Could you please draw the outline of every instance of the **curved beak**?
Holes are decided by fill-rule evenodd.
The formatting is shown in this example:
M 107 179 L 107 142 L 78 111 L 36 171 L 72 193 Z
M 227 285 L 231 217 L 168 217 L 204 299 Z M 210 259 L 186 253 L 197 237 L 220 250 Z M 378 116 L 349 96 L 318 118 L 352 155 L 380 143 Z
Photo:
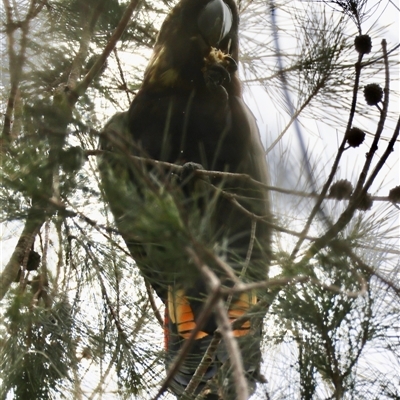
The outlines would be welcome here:
M 216 47 L 226 36 L 229 32 L 232 26 L 233 19 L 231 10 L 223 0 L 211 0 L 202 10 L 198 18 L 198 26 L 203 37 L 209 45 Z

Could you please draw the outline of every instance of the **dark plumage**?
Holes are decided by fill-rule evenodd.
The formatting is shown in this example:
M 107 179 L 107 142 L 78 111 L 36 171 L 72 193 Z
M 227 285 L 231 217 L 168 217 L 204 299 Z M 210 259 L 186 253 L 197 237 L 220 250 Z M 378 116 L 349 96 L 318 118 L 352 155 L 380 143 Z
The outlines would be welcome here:
M 199 235 L 195 238 L 226 261 L 245 282 L 265 279 L 267 275 L 270 246 L 270 228 L 261 222 L 256 223 L 249 217 L 250 213 L 270 218 L 267 193 L 260 187 L 240 178 L 223 180 L 215 177 L 205 178 L 195 172 L 197 168 L 247 174 L 257 181 L 268 183 L 265 156 L 254 117 L 242 100 L 241 85 L 237 74 L 238 52 L 238 12 L 233 0 L 182 0 L 171 11 L 162 26 L 141 87 L 127 112 L 115 115 L 105 127 L 100 146 L 109 153 L 101 158 L 100 167 L 105 192 L 118 227 L 142 273 L 156 291 L 166 307 L 166 362 L 167 368 L 195 325 L 207 293 L 206 286 L 179 239 L 182 226 L 171 217 L 170 225 L 161 225 L 160 230 L 148 229 L 144 221 L 148 212 L 152 226 L 170 217 L 160 201 L 182 200 L 176 207 L 181 217 Z M 243 359 L 250 387 L 256 379 L 261 357 L 260 347 L 262 315 L 257 315 L 235 332 L 243 353 Z M 171 389 L 179 396 L 189 382 L 207 347 L 217 326 L 213 314 L 201 330 L 187 358 L 171 385 Z M 199 390 L 212 378 L 219 376 L 208 388 L 209 398 L 235 399 L 234 389 L 225 387 L 224 376 L 230 376 L 225 347 L 221 343 L 207 372 L 203 377 Z M 258 300 L 255 292 L 232 298 L 228 313 L 232 320 L 245 313 Z M 129 155 L 143 156 L 183 166 L 181 171 L 172 175 L 167 171 L 130 159 Z M 233 284 L 214 264 L 213 258 L 204 253 L 204 260 L 228 287 Z M 216 195 L 215 185 L 234 197 L 249 213 L 235 206 L 229 196 Z M 150 238 L 147 230 L 158 233 Z M 248 253 L 251 242 L 253 246 L 250 259 Z

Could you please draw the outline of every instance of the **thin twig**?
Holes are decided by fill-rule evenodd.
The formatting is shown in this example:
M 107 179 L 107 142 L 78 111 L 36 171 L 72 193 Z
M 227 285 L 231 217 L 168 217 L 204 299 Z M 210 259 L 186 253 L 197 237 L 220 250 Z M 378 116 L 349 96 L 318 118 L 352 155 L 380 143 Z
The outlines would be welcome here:
M 355 78 L 354 82 L 352 102 L 346 129 L 343 139 L 340 145 L 329 175 L 327 180 L 323 187 L 319 196 L 308 218 L 304 228 L 303 227 L 302 235 L 297 242 L 292 252 L 291 257 L 293 259 L 295 258 L 308 232 L 312 222 L 319 211 L 322 203 L 325 197 L 337 171 L 338 165 L 345 150 L 345 146 L 347 139 L 347 135 L 352 125 L 355 114 L 361 71 L 361 63 L 363 55 L 361 53 L 355 65 Z
M 336 223 L 322 236 L 316 241 L 314 243 L 308 251 L 307 254 L 300 262 L 301 263 L 305 262 L 312 257 L 339 233 L 348 223 L 351 219 L 359 203 L 365 195 L 388 158 L 393 151 L 394 146 L 399 136 L 400 124 L 400 118 L 399 118 L 395 129 L 391 139 L 389 142 L 385 151 L 378 162 L 374 170 L 362 188 L 358 188 L 358 193 L 355 192 L 347 208 L 341 215 Z M 387 109 L 384 102 L 381 120 L 384 122 Z M 377 136 L 383 128 L 383 125 L 380 124 L 377 129 Z M 364 178 L 360 176 L 360 181 L 364 182 Z M 388 90 L 384 92 L 388 94 Z
M 213 262 L 215 262 L 216 266 L 220 268 L 223 272 L 225 272 L 228 278 L 232 280 L 235 284 L 240 284 L 240 280 L 239 279 L 236 275 L 234 271 L 229 264 L 228 264 L 219 257 L 212 251 L 202 246 L 201 247 L 201 252 L 206 253 L 207 257 L 211 258 Z M 200 244 L 196 243 L 194 239 L 192 239 L 197 249 L 200 249 Z
M 257 78 L 251 79 L 247 79 L 243 80 L 243 83 L 250 84 L 255 83 L 260 84 L 264 84 L 269 81 L 280 77 L 282 73 L 286 73 L 296 71 L 304 67 L 304 64 L 299 63 L 292 66 L 284 68 L 284 69 L 277 72 L 267 77 L 257 76 Z M 366 61 L 361 63 L 361 68 L 371 65 L 376 64 L 376 62 L 381 60 L 384 56 L 379 56 Z M 341 71 L 355 68 L 354 67 L 354 64 L 344 64 L 340 65 L 335 65 L 334 68 L 337 71 Z M 396 51 L 400 46 L 400 44 L 397 44 L 386 53 L 389 55 Z M 318 56 L 318 58 L 310 60 L 310 62 L 319 61 L 320 59 Z
M 128 87 L 125 77 L 118 54 L 117 49 L 118 48 L 114 47 L 113 52 L 117 62 L 117 65 L 121 79 L 123 84 L 123 89 L 124 87 L 127 98 L 128 102 L 131 103 L 131 99 L 130 99 Z
M 378 148 L 378 144 L 383 130 L 387 115 L 389 102 L 389 84 L 390 80 L 388 62 L 386 47 L 386 41 L 382 39 L 382 48 L 384 57 L 385 69 L 385 83 L 384 92 L 383 107 L 380 113 L 380 118 L 377 127 L 375 135 L 369 151 L 366 156 L 366 160 L 362 171 L 360 174 L 353 196 L 354 197 L 358 196 L 363 189 L 363 186 L 367 176 L 370 167 L 374 156 Z
M 301 275 L 299 276 L 286 277 L 278 278 L 274 278 L 267 280 L 249 283 L 243 283 L 238 286 L 230 288 L 221 288 L 221 293 L 231 295 L 250 291 L 258 289 L 265 289 L 273 287 L 277 287 L 281 288 L 290 284 L 305 283 L 310 282 L 323 288 L 336 293 L 352 298 L 362 296 L 366 293 L 367 287 L 365 280 L 361 280 L 361 289 L 357 291 L 346 291 L 335 285 L 329 285 L 322 282 L 318 279 L 308 276 Z M 241 316 L 240 319 L 235 321 L 235 328 L 238 320 L 242 325 L 248 317 L 247 316 L 243 321 Z M 249 312 L 251 312 L 250 308 Z
M 145 281 L 145 285 L 148 296 L 149 302 L 155 316 L 160 326 L 163 327 L 164 325 L 164 321 L 155 302 L 155 300 L 152 289 L 150 285 L 147 281 Z
M 114 32 L 104 49 L 102 53 L 88 72 L 82 81 L 77 85 L 76 90 L 71 93 L 70 100 L 73 105 L 82 93 L 84 93 L 103 66 L 110 54 L 113 50 L 126 28 L 131 18 L 133 13 L 141 0 L 131 0 L 125 11 Z
M 325 79 L 323 79 L 314 89 L 312 92 L 299 108 L 297 109 L 286 126 L 274 141 L 268 148 L 265 152 L 266 156 L 279 142 L 292 125 L 297 118 L 299 117 L 302 112 L 308 105 L 312 100 L 318 93 L 320 89 L 324 87 L 325 83 Z M 281 71 L 277 74 L 281 75 Z
M 186 396 L 192 396 L 201 381 L 201 379 L 213 360 L 213 356 L 218 347 L 221 340 L 221 333 L 217 330 L 214 334 L 213 338 L 210 343 L 200 363 L 192 377 L 189 383 L 186 387 L 181 397 L 185 400 Z M 250 241 L 246 258 L 245 262 L 240 275 L 242 278 L 245 274 L 250 261 L 253 248 L 254 244 L 256 227 L 256 221 L 252 220 L 252 228 Z M 233 295 L 230 295 L 225 304 L 225 308 L 229 307 L 230 302 L 231 303 Z M 233 272 L 233 271 L 228 264 L 229 270 Z M 219 256 L 217 260 L 220 260 Z
M 214 332 L 214 335 L 202 359 L 194 373 L 189 383 L 182 394 L 182 399 L 192 398 L 197 388 L 200 383 L 202 378 L 206 372 L 213 360 L 214 355 L 217 350 L 222 337 L 218 330 Z
M 108 386 L 112 380 L 107 378 L 110 374 L 117 363 L 118 357 L 121 351 L 120 345 L 118 338 L 116 345 L 106 369 L 99 379 L 98 385 L 95 387 L 88 399 L 86 394 L 85 397 L 88 400 L 93 400 L 97 395 L 100 399 L 102 397 L 101 394 L 105 392 L 103 386 L 106 382 L 106 386 Z M 74 372 L 79 370 L 77 368 L 73 368 Z M 81 395 L 84 392 L 81 390 Z
M 8 1 L 9 0 L 3 0 L 6 11 L 6 29 L 8 44 L 9 67 L 10 75 L 10 80 L 11 86 L 6 109 L 2 135 L 4 139 L 9 140 L 16 97 L 19 90 L 19 85 L 25 61 L 25 57 L 28 41 L 29 23 L 40 11 L 44 5 L 44 1 L 35 9 L 36 1 L 31 0 L 26 17 L 23 21 L 14 22 L 12 16 L 12 8 Z M 15 49 L 14 36 L 13 38 L 14 31 L 20 27 L 22 34 L 19 43 L 19 53 L 16 54 Z
M 223 301 L 220 296 L 221 290 L 221 282 L 211 269 L 208 266 L 201 262 L 197 255 L 193 250 L 188 248 L 187 251 L 191 256 L 195 264 L 205 278 L 209 287 L 211 294 L 216 294 L 215 311 L 220 332 L 222 336 L 229 355 L 232 368 L 237 400 L 248 400 L 249 394 L 245 376 L 241 353 L 237 342 L 234 336 L 230 321 Z
M 219 291 L 216 291 L 211 293 L 208 297 L 200 314 L 196 321 L 196 326 L 192 331 L 188 339 L 185 340 L 179 352 L 171 364 L 168 371 L 167 375 L 155 397 L 153 397 L 153 400 L 157 400 L 167 389 L 169 387 L 170 383 L 178 371 L 180 367 L 184 361 L 194 342 L 198 332 L 199 332 L 208 318 L 213 309 L 216 302 L 220 294 Z M 188 249 L 189 254 L 194 256 L 194 252 Z
M 267 185 L 252 178 L 247 174 L 216 171 L 199 169 L 192 172 L 194 175 L 200 177 L 204 177 L 221 178 L 225 180 L 233 179 L 251 183 L 260 188 L 273 192 L 306 198 L 317 198 L 321 197 L 321 193 L 313 193 L 283 188 L 275 186 Z M 174 172 L 179 173 L 183 167 L 182 165 L 176 164 L 144 157 L 136 156 L 129 154 L 129 158 L 160 168 L 167 168 Z M 111 154 L 112 152 L 105 150 L 94 149 L 85 151 L 85 156 L 100 156 L 104 154 Z M 371 196 L 371 201 L 392 202 L 388 196 Z M 348 201 L 348 198 L 338 199 L 334 196 L 325 194 L 324 200 Z M 242 197 L 230 192 L 230 196 L 237 198 Z M 215 186 L 214 187 L 215 190 L 222 190 Z M 305 239 L 310 238 L 310 236 L 306 236 Z
M 104 281 L 101 275 L 99 266 L 97 262 L 96 258 L 90 248 L 83 243 L 83 242 L 79 240 L 80 243 L 84 248 L 86 252 L 89 256 L 94 266 L 97 277 L 100 283 L 102 295 L 105 300 L 110 313 L 118 332 L 127 344 L 128 342 L 128 336 L 122 326 L 119 317 L 116 313 L 109 297 L 105 286 Z M 79 229 L 81 228 L 76 225 Z
M 395 292 L 398 297 L 400 297 L 400 287 L 394 284 L 393 280 L 390 280 L 377 271 L 376 270 L 365 263 L 349 249 L 348 253 L 347 253 L 350 258 L 358 263 L 360 266 L 362 268 L 370 274 L 374 276 L 378 279 Z
M 242 278 L 244 277 L 247 271 L 248 266 L 250 262 L 255 240 L 257 224 L 256 220 L 252 220 L 251 232 L 250 241 L 247 252 L 245 261 L 240 276 Z
M 80 41 L 80 46 L 78 51 L 74 59 L 71 64 L 71 68 L 66 85 L 69 90 L 74 90 L 76 86 L 78 80 L 80 76 L 84 61 L 86 58 L 88 53 L 90 40 L 97 22 L 104 8 L 105 0 L 99 0 L 94 8 L 86 4 L 87 11 L 92 11 L 91 15 L 87 20 L 87 16 L 85 14 L 85 19 L 86 23 L 83 24 L 82 33 Z

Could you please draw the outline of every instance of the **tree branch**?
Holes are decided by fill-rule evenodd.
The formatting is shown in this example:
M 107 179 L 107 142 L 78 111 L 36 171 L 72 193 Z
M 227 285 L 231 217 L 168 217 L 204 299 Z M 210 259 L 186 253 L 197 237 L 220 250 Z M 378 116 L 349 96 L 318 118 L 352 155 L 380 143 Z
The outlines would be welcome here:
M 155 397 L 153 397 L 153 400 L 157 400 L 167 389 L 174 376 L 175 376 L 186 357 L 192 346 L 197 334 L 201 329 L 208 318 L 213 309 L 215 304 L 217 301 L 220 294 L 219 290 L 213 292 L 209 295 L 199 316 L 196 322 L 196 326 L 192 331 L 188 339 L 186 339 L 178 354 L 173 361 L 168 371 L 167 375 Z M 195 254 L 191 249 L 187 249 L 190 255 L 194 255 Z
M 13 253 L 4 269 L 0 275 L 0 301 L 4 297 L 13 282 L 17 276 L 21 265 L 24 259 L 29 252 L 35 237 L 45 221 L 45 215 L 44 211 L 32 206 L 28 213 L 24 228 L 21 234 Z
M 96 5 L 96 7 L 92 11 L 91 19 L 87 20 L 86 14 L 84 17 L 87 22 L 83 24 L 83 28 L 80 43 L 80 47 L 73 61 L 72 61 L 70 73 L 66 85 L 69 90 L 74 90 L 76 86 L 78 80 L 80 76 L 84 61 L 87 56 L 89 45 L 90 39 L 93 33 L 96 23 L 100 16 L 104 6 L 105 0 L 99 0 Z M 90 11 L 90 6 L 86 5 L 88 11 Z
M 92 67 L 88 72 L 84 78 L 77 86 L 75 90 L 71 92 L 70 99 L 71 104 L 74 104 L 82 93 L 84 93 L 100 70 L 115 47 L 118 41 L 122 35 L 126 28 L 130 20 L 133 13 L 138 5 L 140 0 L 131 0 L 122 17 L 118 25 L 99 58 L 96 61 Z
M 302 233 L 293 250 L 291 256 L 293 260 L 295 258 L 308 232 L 312 222 L 318 212 L 332 182 L 337 170 L 340 161 L 344 151 L 345 151 L 345 146 L 347 139 L 347 134 L 352 126 L 356 108 L 359 85 L 361 73 L 361 63 L 363 55 L 361 53 L 355 66 L 355 79 L 353 89 L 353 93 L 352 102 L 347 125 L 344 136 L 338 150 L 338 152 L 331 169 L 329 177 L 324 185 L 318 198 L 308 218 Z

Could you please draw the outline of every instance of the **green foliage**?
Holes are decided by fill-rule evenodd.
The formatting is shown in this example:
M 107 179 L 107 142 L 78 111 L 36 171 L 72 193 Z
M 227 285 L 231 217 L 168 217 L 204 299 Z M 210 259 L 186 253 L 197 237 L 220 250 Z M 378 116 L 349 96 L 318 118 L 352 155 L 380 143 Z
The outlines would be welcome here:
M 309 268 L 313 277 L 318 277 L 318 282 L 313 281 L 288 287 L 277 296 L 273 311 L 276 316 L 275 323 L 278 330 L 277 338 L 283 341 L 289 332 L 298 348 L 298 356 L 297 367 L 299 372 L 301 393 L 301 399 L 313 399 L 317 392 L 318 382 L 322 380 L 332 385 L 335 396 L 342 396 L 346 393 L 356 395 L 355 388 L 357 380 L 357 366 L 367 343 L 376 339 L 379 333 L 379 326 L 373 313 L 374 303 L 374 296 L 369 289 L 359 293 L 362 280 L 367 279 L 364 283 L 367 288 L 371 283 L 369 275 L 355 267 L 352 260 L 338 250 L 340 245 L 333 250 L 319 253 Z
M 42 399 L 52 398 L 56 393 L 63 393 L 65 384 L 71 379 L 70 372 L 71 367 L 76 364 L 75 354 L 71 339 L 73 335 L 73 321 L 71 317 L 71 307 L 66 299 L 54 303 L 51 311 L 44 308 L 40 301 L 36 305 L 31 292 L 21 293 L 17 290 L 13 293 L 14 297 L 5 314 L 1 333 L 2 353 L 0 368 L 2 379 L 0 394 L 1 398 L 6 398 L 7 393 L 13 393 L 13 399 L 25 399 L 29 398 Z

